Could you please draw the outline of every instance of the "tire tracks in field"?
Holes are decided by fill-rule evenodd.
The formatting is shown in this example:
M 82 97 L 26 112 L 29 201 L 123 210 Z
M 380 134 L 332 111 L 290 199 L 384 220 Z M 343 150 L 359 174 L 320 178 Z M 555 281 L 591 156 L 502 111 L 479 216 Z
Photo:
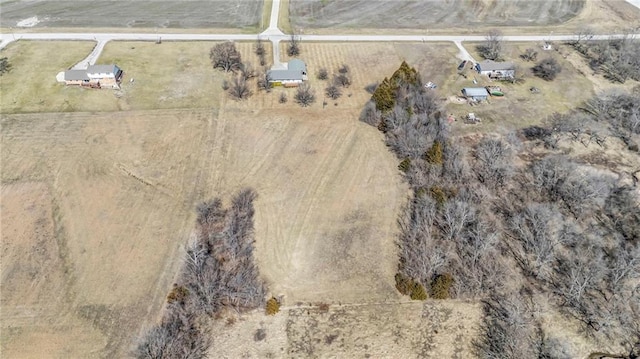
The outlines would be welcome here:
M 336 135 L 331 138 L 329 143 L 322 143 L 329 148 L 333 149 L 325 153 L 313 172 L 310 177 L 312 180 L 307 187 L 301 196 L 302 199 L 308 198 L 309 200 L 305 210 L 296 212 L 298 214 L 292 218 L 289 235 L 293 241 L 293 250 L 291 254 L 293 261 L 290 262 L 289 279 L 293 273 L 293 283 L 300 283 L 309 282 L 308 277 L 306 281 L 301 281 L 300 275 L 308 275 L 305 270 L 299 270 L 296 267 L 295 259 L 307 259 L 311 253 L 305 253 L 314 249 L 314 243 L 309 242 L 310 238 L 304 238 L 304 232 L 309 226 L 309 222 L 313 219 L 311 214 L 316 210 L 320 198 L 324 198 L 321 194 L 328 183 L 334 179 L 334 176 L 341 164 L 336 162 L 336 158 L 342 158 L 346 148 L 352 145 L 353 137 L 355 129 L 351 128 L 344 132 L 339 132 L 330 128 L 325 131 L 324 136 L 326 141 L 327 135 Z M 312 265 L 306 264 L 305 269 L 308 269 Z M 287 286 L 295 290 L 296 286 Z

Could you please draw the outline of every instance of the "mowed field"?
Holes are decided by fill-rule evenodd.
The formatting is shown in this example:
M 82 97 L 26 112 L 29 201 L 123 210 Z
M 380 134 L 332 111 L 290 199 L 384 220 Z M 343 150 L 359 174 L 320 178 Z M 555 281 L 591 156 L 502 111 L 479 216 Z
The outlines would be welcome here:
M 60 114 L 3 116 L 2 124 L 2 244 L 2 352 L 10 357 L 123 357 L 143 324 L 155 320 L 179 264 L 194 221 L 194 205 L 217 194 L 226 197 L 243 186 L 255 187 L 260 196 L 256 206 L 256 235 L 259 266 L 273 293 L 284 296 L 287 303 L 299 300 L 352 301 L 379 301 L 397 296 L 392 280 L 395 268 L 395 220 L 407 193 L 397 173 L 396 161 L 383 144 L 378 131 L 343 115 L 323 119 L 308 111 L 177 111 Z
M 464 0 L 444 1 L 424 0 L 420 1 L 346 0 L 335 1 L 313 0 L 289 0 L 289 10 L 292 23 L 295 28 L 323 28 L 330 27 L 353 28 L 371 28 L 410 29 L 428 26 L 443 27 L 458 27 L 479 25 L 484 26 L 497 26 L 547 25 L 562 23 L 577 15 L 584 6 L 585 0 L 541 0 L 535 1 L 515 0 Z
M 12 70 L 0 77 L 0 84 L 3 93 L 0 102 L 2 113 L 47 112 L 106 111 L 217 107 L 221 96 L 222 75 L 212 68 L 208 53 L 216 42 L 165 42 L 158 44 L 151 42 L 131 42 L 115 41 L 107 43 L 97 64 L 115 63 L 125 71 L 121 90 L 100 90 L 72 87 L 56 82 L 56 74 L 69 68 L 86 57 L 96 43 L 88 42 L 27 41 L 17 41 L 1 51 L 0 56 L 6 56 L 13 65 Z M 253 52 L 254 43 L 237 43 L 237 48 L 241 52 L 243 60 L 258 64 L 258 59 Z M 271 55 L 271 43 L 264 43 L 268 59 Z
M 134 28 L 234 28 L 238 29 L 249 28 L 255 30 L 260 24 L 263 8 L 263 0 L 201 0 L 179 1 L 150 0 L 112 1 L 107 0 L 57 1 L 38 0 L 34 1 L 22 0 L 1 0 L 3 27 L 18 27 L 20 21 L 36 16 L 40 22 L 34 26 L 39 27 L 56 27 L 60 28 L 75 27 L 92 27 L 115 28 L 119 27 Z

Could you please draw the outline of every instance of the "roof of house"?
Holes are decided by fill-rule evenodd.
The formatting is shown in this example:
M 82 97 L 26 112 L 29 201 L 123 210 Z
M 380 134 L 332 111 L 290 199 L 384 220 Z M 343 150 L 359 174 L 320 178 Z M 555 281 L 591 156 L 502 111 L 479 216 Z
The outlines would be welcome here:
M 268 71 L 268 75 L 271 81 L 297 80 L 303 80 L 303 73 L 299 70 L 289 70 L 277 69 Z
M 89 78 L 86 70 L 69 70 L 64 72 L 64 79 L 68 81 L 70 81 L 89 80 Z
M 464 88 L 462 91 L 463 94 L 467 96 L 474 97 L 489 96 L 489 95 L 488 91 L 484 88 L 482 87 L 478 87 L 480 88 Z
M 289 61 L 287 65 L 288 70 L 297 71 L 302 71 L 306 72 L 306 64 L 301 60 L 297 59 L 293 59 Z
M 509 62 L 497 62 L 489 60 L 486 60 L 479 63 L 480 69 L 482 71 L 492 71 L 509 70 L 513 70 L 515 69 L 515 65 L 513 63 Z
M 86 71 L 88 73 L 111 73 L 115 74 L 120 70 L 118 66 L 114 64 L 110 64 L 110 65 L 89 65 Z

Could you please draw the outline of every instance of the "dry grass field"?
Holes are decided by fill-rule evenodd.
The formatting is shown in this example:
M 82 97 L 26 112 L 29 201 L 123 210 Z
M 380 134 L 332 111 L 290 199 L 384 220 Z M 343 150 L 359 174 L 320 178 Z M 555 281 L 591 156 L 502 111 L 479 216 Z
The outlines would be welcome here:
M 208 53 L 216 42 L 165 42 L 158 44 L 151 42 L 110 42 L 106 46 L 97 64 L 117 63 L 125 72 L 121 90 L 99 90 L 74 87 L 66 87 L 55 79 L 56 74 L 67 69 L 85 57 L 95 44 L 89 42 L 19 41 L 11 44 L 1 52 L 14 65 L 12 71 L 0 77 L 3 95 L 0 101 L 2 113 L 92 111 L 105 111 L 217 107 L 220 100 L 222 76 L 219 72 L 212 69 Z M 254 43 L 237 43 L 243 58 L 258 66 L 258 60 L 252 49 Z M 271 58 L 271 43 L 265 43 L 267 58 Z
M 263 0 L 236 0 L 232 1 L 204 0 L 183 1 L 179 2 L 148 0 L 120 1 L 116 2 L 106 0 L 90 1 L 48 1 L 44 0 L 32 1 L 2 1 L 3 15 L 3 26 L 15 26 L 22 20 L 36 16 L 40 22 L 35 27 L 60 28 L 73 27 L 140 28 L 228 28 L 256 30 L 262 17 L 263 5 Z
M 395 157 L 386 150 L 377 131 L 348 117 L 319 118 L 317 111 L 243 111 L 231 109 L 218 113 L 210 110 L 24 115 L 5 115 L 2 122 L 2 187 L 3 239 L 2 342 L 4 353 L 25 357 L 40 357 L 39 352 L 21 352 L 21 348 L 40 342 L 35 350 L 45 350 L 53 357 L 123 357 L 143 322 L 153 322 L 161 307 L 193 224 L 196 204 L 215 195 L 226 195 L 244 186 L 253 186 L 261 196 L 256 205 L 256 230 L 258 261 L 271 290 L 289 302 L 317 300 L 354 302 L 383 300 L 398 297 L 392 282 L 395 268 L 395 219 L 406 193 L 397 173 Z
M 336 305 L 326 306 L 320 303 L 299 305 L 287 308 L 274 316 L 266 316 L 262 313 L 254 313 L 244 316 L 230 326 L 224 321 L 218 321 L 213 329 L 217 336 L 209 358 L 339 358 L 343 357 L 358 358 L 472 358 L 471 340 L 476 334 L 476 325 L 481 312 L 480 305 L 456 301 L 430 301 L 424 302 L 384 303 L 360 305 Z M 263 333 L 265 338 L 257 337 L 257 333 Z
M 2 113 L 17 112 L 37 112 L 41 111 L 56 112 L 64 112 L 67 105 L 64 97 L 59 95 L 62 89 L 56 81 L 56 74 L 71 67 L 90 53 L 95 44 L 91 42 L 75 41 L 62 42 L 34 41 L 18 41 L 9 45 L 0 52 L 1 57 L 7 57 L 12 66 L 12 70 L 0 77 L 0 86 L 2 90 L 2 96 L 0 96 L 0 109 Z

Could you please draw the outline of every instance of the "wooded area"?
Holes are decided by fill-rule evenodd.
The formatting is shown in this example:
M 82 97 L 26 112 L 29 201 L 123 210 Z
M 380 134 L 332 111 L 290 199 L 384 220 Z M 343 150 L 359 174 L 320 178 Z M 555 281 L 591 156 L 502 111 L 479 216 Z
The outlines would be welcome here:
M 486 134 L 479 138 L 458 138 L 451 136 L 436 96 L 424 88 L 416 70 L 403 63 L 392 77 L 383 80 L 362 112 L 361 119 L 384 132 L 387 144 L 396 155 L 412 194 L 400 221 L 398 290 L 414 299 L 424 299 L 423 292 L 436 299 L 455 298 L 481 300 L 484 304 L 485 314 L 480 337 L 475 343 L 478 356 L 489 358 L 572 358 L 571 350 L 559 339 L 547 332 L 542 319 L 545 315 L 559 315 L 580 322 L 585 335 L 599 343 L 614 340 L 622 358 L 635 358 L 640 352 L 640 212 L 636 173 L 632 184 L 570 157 L 558 149 L 558 142 L 578 141 L 587 146 L 605 146 L 607 136 L 621 137 L 628 145 L 628 151 L 637 151 L 640 90 L 602 94 L 571 113 L 551 117 L 546 125 L 512 132 L 506 135 Z

